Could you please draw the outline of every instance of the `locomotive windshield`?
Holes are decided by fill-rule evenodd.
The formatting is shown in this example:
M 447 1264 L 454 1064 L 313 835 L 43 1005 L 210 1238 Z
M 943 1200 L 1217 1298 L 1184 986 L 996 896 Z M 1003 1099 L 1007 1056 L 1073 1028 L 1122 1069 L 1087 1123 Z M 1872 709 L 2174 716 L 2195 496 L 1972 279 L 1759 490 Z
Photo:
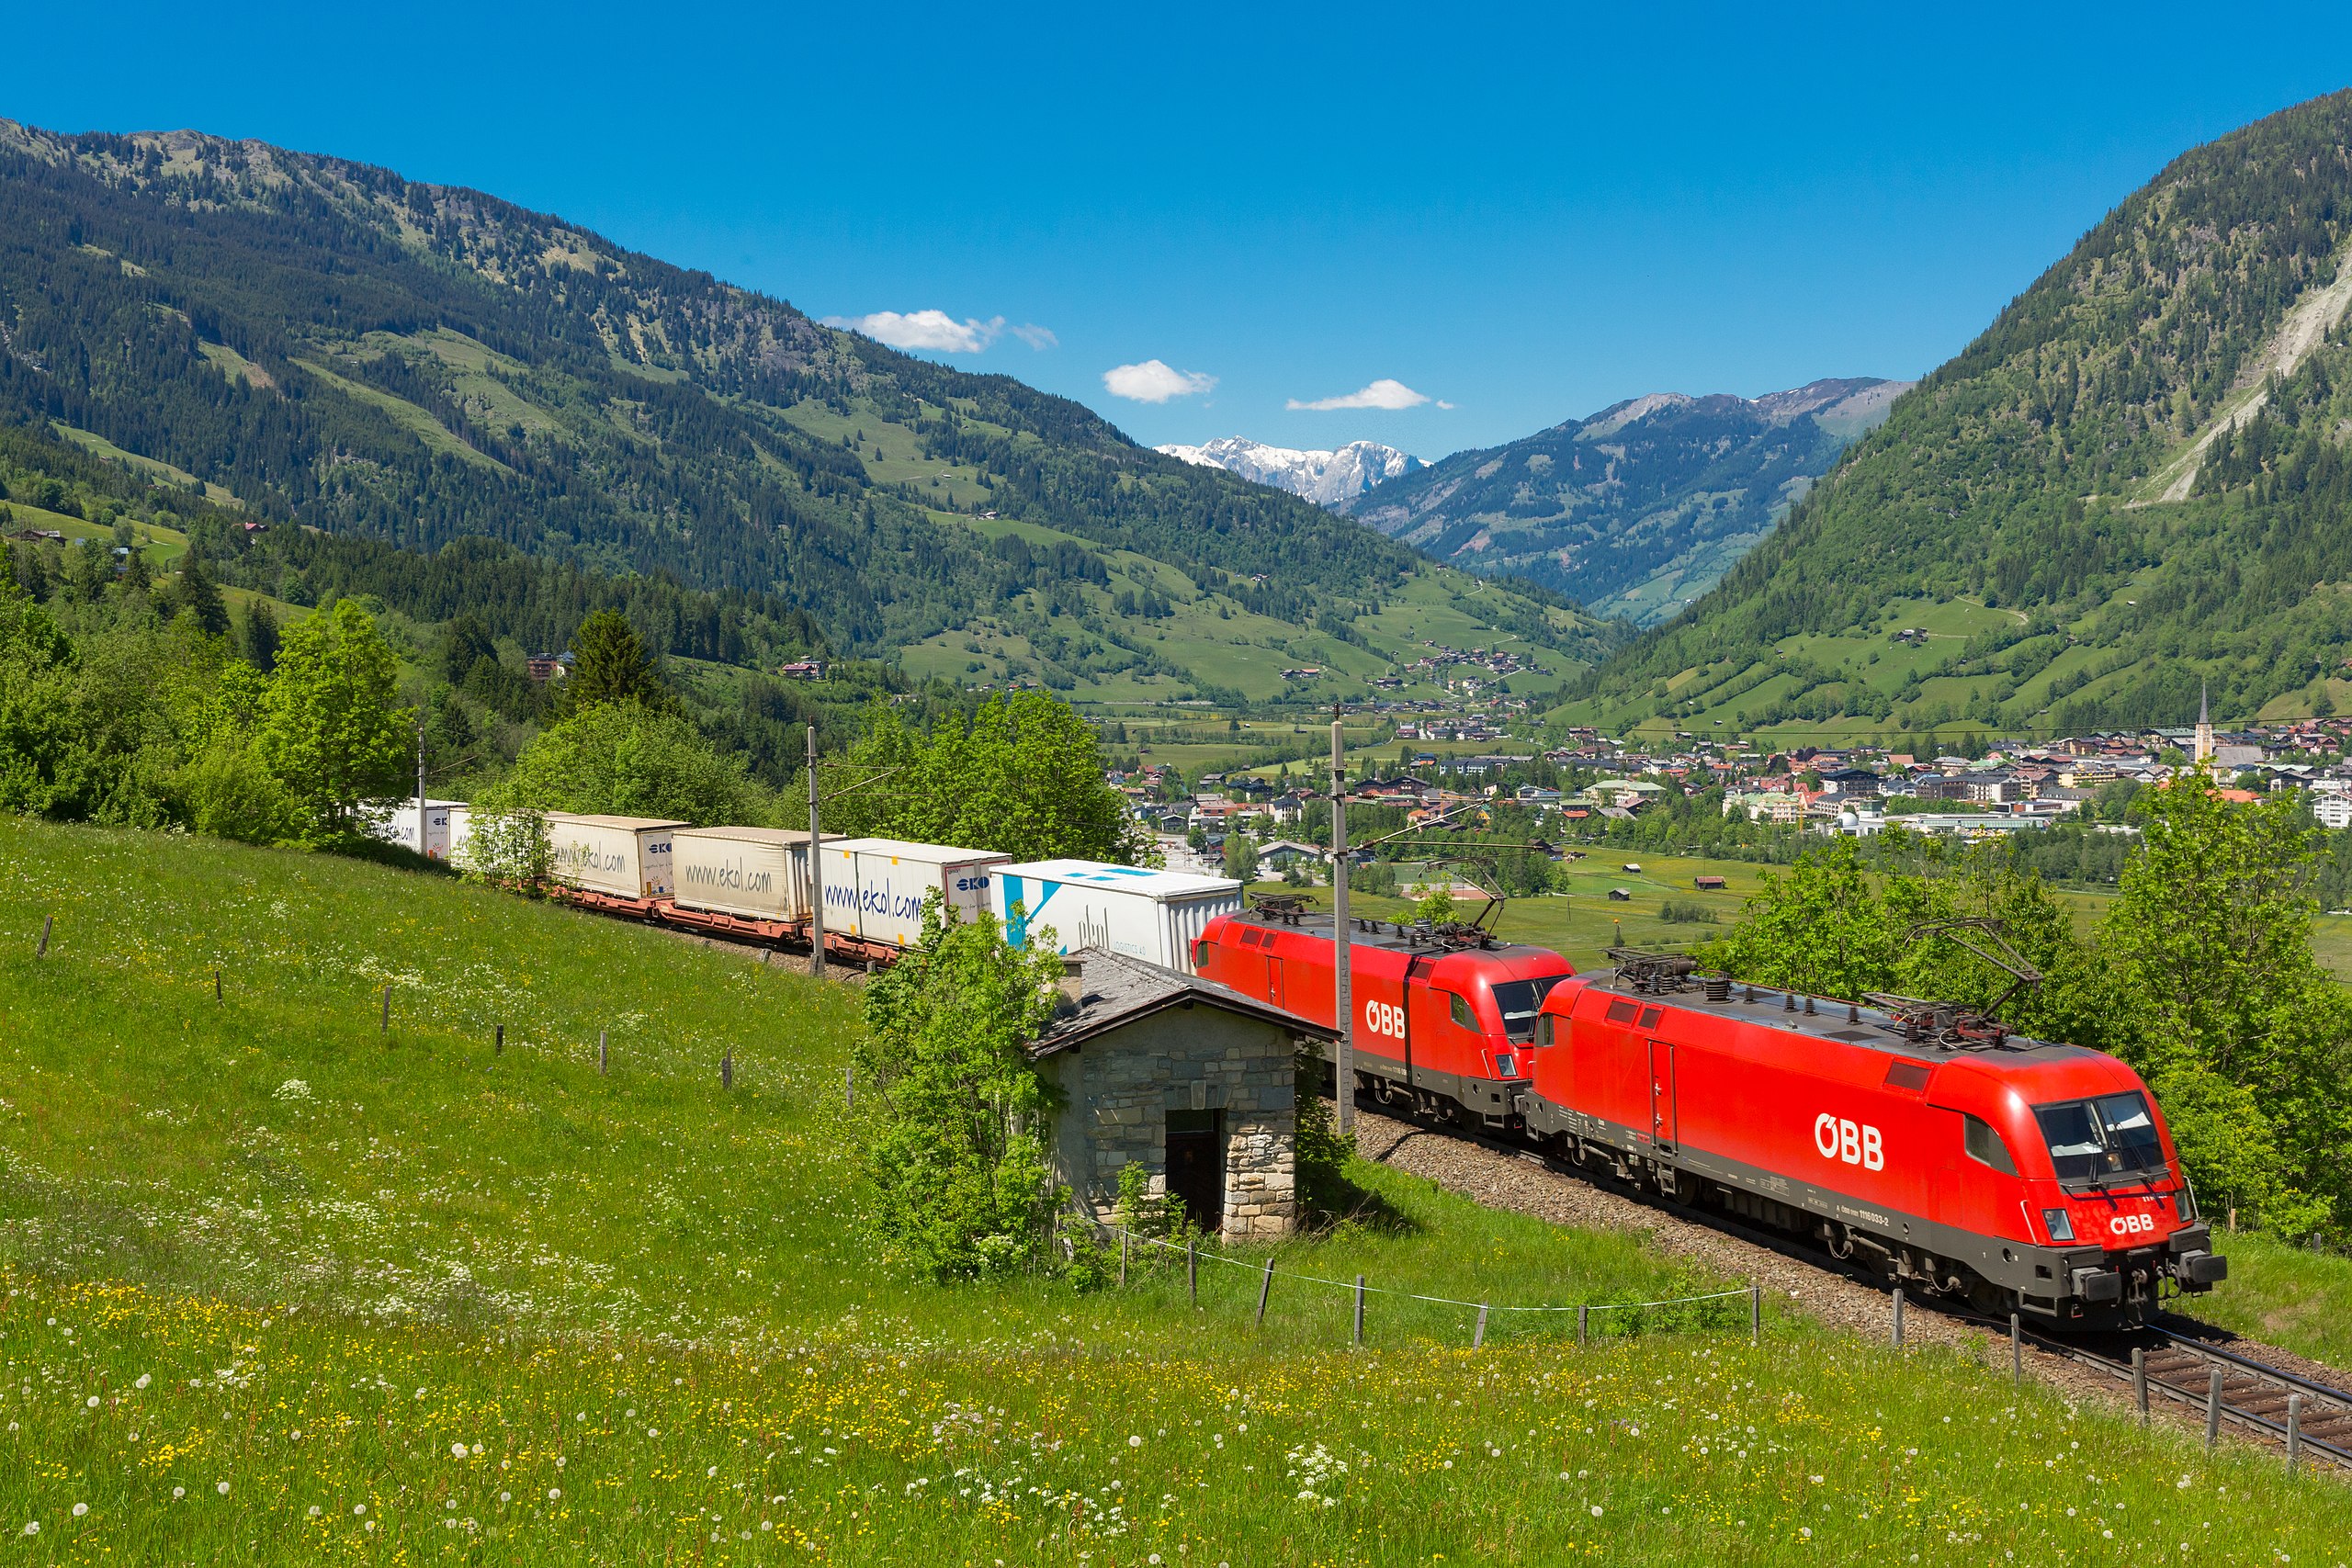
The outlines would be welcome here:
M 1513 1042 L 1528 1042 L 1533 1038 L 1537 1013 L 1550 990 L 1568 976 L 1562 975 L 1495 983 L 1491 989 L 1502 1017 L 1507 1039 Z
M 2136 1173 L 2167 1168 L 2159 1137 L 2145 1098 L 2138 1092 L 2126 1092 L 2081 1101 L 2034 1108 L 2060 1180 L 2119 1179 Z

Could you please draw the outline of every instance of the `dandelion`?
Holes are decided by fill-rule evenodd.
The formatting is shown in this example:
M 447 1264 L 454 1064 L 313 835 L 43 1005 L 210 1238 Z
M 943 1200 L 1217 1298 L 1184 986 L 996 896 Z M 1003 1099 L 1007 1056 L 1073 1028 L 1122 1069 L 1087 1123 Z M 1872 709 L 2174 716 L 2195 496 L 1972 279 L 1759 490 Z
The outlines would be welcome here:
M 175 1501 L 184 1498 L 186 1494 L 185 1486 L 174 1486 L 172 1495 Z
M 548 1496 L 550 1501 L 560 1500 L 562 1495 L 560 1487 L 550 1487 L 548 1491 Z
M 218 1494 L 223 1495 L 229 1495 L 231 1488 L 231 1483 L 224 1480 L 218 1483 L 216 1488 Z
M 1810 1527 L 1800 1527 L 1800 1534 L 1801 1538 L 1808 1540 L 1812 1537 L 1813 1532 Z
M 462 1442 L 452 1442 L 451 1447 L 451 1453 L 454 1458 L 462 1460 L 468 1456 L 468 1446 Z
M 718 1472 L 718 1467 L 714 1465 L 707 1468 L 706 1473 L 707 1478 L 715 1478 Z
M 77 1518 L 85 1516 L 88 1511 L 88 1506 L 84 1502 L 77 1502 L 73 1506 L 71 1511 L 73 1516 Z
M 152 1379 L 150 1374 L 142 1373 L 135 1381 L 133 1386 L 137 1389 L 143 1390 L 151 1385 Z
M 37 1536 L 40 1532 L 40 1524 L 38 1520 L 26 1522 L 22 1532 L 26 1537 Z
M 512 1495 L 510 1492 L 502 1491 L 500 1495 L 500 1502 L 503 1505 L 512 1501 Z
M 364 1516 L 367 1512 L 367 1507 L 365 1504 L 360 1504 L 354 1506 L 353 1513 L 355 1517 Z
M 1138 1435 L 1130 1435 L 1127 1440 L 1128 1448 L 1133 1449 L 1139 1449 L 1143 1443 L 1142 1438 Z
M 1590 1513 L 1593 1517 L 1601 1517 L 1605 1512 L 1602 1506 L 1595 1505 L 1590 1506 Z

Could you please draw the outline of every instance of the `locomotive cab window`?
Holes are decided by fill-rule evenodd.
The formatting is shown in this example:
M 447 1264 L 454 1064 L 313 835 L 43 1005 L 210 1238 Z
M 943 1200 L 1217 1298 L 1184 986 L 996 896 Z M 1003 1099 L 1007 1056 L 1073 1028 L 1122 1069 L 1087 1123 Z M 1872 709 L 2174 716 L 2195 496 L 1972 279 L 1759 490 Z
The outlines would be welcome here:
M 1548 1047 L 1555 1043 L 1555 1027 L 1556 1020 L 1554 1015 L 1544 1014 L 1536 1020 L 1532 1043 L 1539 1047 Z
M 2165 1161 L 2153 1116 L 2143 1096 L 2134 1090 L 2080 1101 L 2035 1107 L 2035 1115 L 2048 1145 L 2056 1175 L 2062 1181 L 2083 1180 L 2101 1184 L 2165 1168 Z
M 1467 999 L 1459 994 L 1446 993 L 1453 1022 L 1465 1028 L 1476 1029 L 1476 1023 Z
M 2005 1174 L 2015 1176 L 2018 1172 L 2000 1134 L 1987 1122 L 1974 1115 L 1963 1113 L 1965 1152 L 1973 1159 Z
M 1506 1038 L 1515 1042 L 1526 1042 L 1535 1037 L 1537 1014 L 1545 998 L 1555 987 L 1568 976 L 1562 975 L 1496 983 L 1491 989 L 1502 1016 Z M 1466 1023 L 1467 1019 L 1456 1019 Z

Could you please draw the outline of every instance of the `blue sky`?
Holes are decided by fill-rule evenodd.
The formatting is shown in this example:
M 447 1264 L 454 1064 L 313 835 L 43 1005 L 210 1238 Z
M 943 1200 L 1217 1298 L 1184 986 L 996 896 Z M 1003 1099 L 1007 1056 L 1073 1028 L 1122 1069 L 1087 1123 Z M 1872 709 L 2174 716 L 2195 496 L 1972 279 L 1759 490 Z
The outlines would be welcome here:
M 415 178 L 473 186 L 593 227 L 625 243 L 781 296 L 820 318 L 863 319 L 959 367 L 1005 373 L 1085 401 L 1148 443 L 1240 434 L 1297 446 L 1377 438 L 1429 457 L 1505 440 L 1646 390 L 1761 392 L 1829 375 L 1917 376 L 1956 350 L 2097 219 L 2183 148 L 2352 79 L 2352 6 L 24 6 L 0 57 L 0 114 L 63 130 L 195 128 L 386 164 Z

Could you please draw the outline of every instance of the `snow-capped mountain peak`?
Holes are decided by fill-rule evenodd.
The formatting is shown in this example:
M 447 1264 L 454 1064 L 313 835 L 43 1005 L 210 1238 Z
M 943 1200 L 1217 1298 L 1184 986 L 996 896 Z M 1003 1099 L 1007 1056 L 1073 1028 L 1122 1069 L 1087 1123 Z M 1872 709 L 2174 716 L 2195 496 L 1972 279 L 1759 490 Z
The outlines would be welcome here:
M 1282 489 L 1325 506 L 1343 506 L 1383 483 L 1429 466 L 1422 460 L 1393 447 L 1367 440 L 1354 441 L 1335 450 L 1302 450 L 1273 446 L 1232 435 L 1198 446 L 1163 445 L 1155 450 L 1189 463 L 1223 468 L 1257 482 Z

